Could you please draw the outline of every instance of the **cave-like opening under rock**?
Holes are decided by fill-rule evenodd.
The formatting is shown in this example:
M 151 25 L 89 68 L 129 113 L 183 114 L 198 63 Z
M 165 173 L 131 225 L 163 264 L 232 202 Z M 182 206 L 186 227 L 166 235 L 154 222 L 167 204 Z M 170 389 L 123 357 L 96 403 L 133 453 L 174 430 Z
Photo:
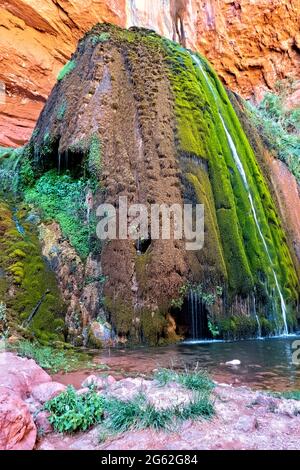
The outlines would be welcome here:
M 191 291 L 185 299 L 181 308 L 172 308 L 171 314 L 175 321 L 177 326 L 177 333 L 182 336 L 187 340 L 194 340 L 213 339 L 209 329 L 208 310 L 197 294 Z

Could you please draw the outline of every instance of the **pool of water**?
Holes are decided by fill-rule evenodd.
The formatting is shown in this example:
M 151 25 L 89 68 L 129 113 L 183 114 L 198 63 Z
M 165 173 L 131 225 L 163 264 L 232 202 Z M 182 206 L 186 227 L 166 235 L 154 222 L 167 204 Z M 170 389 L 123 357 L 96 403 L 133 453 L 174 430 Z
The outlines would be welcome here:
M 254 388 L 280 391 L 287 390 L 300 389 L 300 364 L 296 364 L 293 360 L 293 355 L 297 340 L 299 352 L 298 359 L 300 363 L 300 335 L 268 339 L 231 342 L 219 342 L 183 343 L 171 346 L 158 348 L 141 348 L 133 350 L 123 349 L 107 351 L 95 354 L 94 362 L 107 364 L 113 371 L 121 373 L 143 373 L 147 374 L 160 367 L 172 367 L 178 369 L 186 367 L 191 368 L 197 367 L 206 369 L 217 381 L 239 385 L 248 385 Z M 241 360 L 241 366 L 229 366 L 224 363 L 236 359 Z
M 155 348 L 119 349 L 91 352 L 95 364 L 106 365 L 110 368 L 102 371 L 119 377 L 140 374 L 151 375 L 155 369 L 162 367 L 180 369 L 197 367 L 207 370 L 217 382 L 231 384 L 237 386 L 246 385 L 254 389 L 280 391 L 300 389 L 300 342 L 300 336 L 290 336 L 277 338 L 231 342 L 219 342 L 183 343 L 166 347 Z M 54 380 L 80 388 L 81 384 L 86 377 L 91 374 L 91 370 L 83 370 L 64 374 L 55 374 Z M 239 366 L 230 366 L 225 363 L 236 359 L 242 362 Z M 299 363 L 297 365 L 293 359 L 293 354 L 296 346 L 298 346 L 299 354 L 295 354 L 295 358 Z

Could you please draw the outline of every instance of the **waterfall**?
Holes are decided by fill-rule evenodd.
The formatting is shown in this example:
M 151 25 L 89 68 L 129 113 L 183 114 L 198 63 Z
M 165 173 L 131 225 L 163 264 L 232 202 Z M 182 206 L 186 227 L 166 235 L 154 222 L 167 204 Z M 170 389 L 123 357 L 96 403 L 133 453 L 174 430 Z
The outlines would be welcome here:
M 59 151 L 58 156 L 58 173 L 60 176 L 61 170 L 61 154 Z
M 258 329 L 258 338 L 262 338 L 262 330 L 260 321 L 256 311 L 256 307 L 255 294 L 253 297 L 253 307 L 256 320 Z
M 247 178 L 245 172 L 244 168 L 237 152 L 237 150 L 232 138 L 226 126 L 222 116 L 219 111 L 219 115 L 221 120 L 227 137 L 228 143 L 230 148 L 238 170 L 241 176 L 244 183 L 245 187 L 248 192 L 248 196 L 250 203 L 251 209 L 258 232 L 263 244 L 266 253 L 271 265 L 272 266 L 272 259 L 264 236 L 261 229 L 258 219 L 252 196 L 250 190 Z M 276 288 L 278 292 L 280 300 L 282 316 L 284 325 L 284 329 L 283 334 L 288 336 L 287 315 L 286 306 L 279 284 L 278 278 L 276 273 L 273 267 L 272 267 L 272 271 L 275 282 Z
M 189 307 L 188 309 L 190 317 L 191 337 L 192 340 L 196 340 L 205 339 L 207 332 L 207 328 L 205 324 L 205 318 L 206 313 L 200 296 L 194 289 L 191 289 L 189 293 L 188 299 L 188 303 Z
M 198 56 L 192 54 L 192 57 L 197 64 L 210 90 L 218 109 L 218 113 L 224 129 L 227 138 L 228 144 L 235 162 L 236 166 L 244 184 L 246 191 L 247 191 L 252 213 L 258 233 L 261 239 L 268 259 L 269 259 L 276 287 L 280 300 L 282 317 L 284 326 L 283 335 L 287 335 L 289 334 L 287 322 L 287 309 L 279 283 L 277 275 L 273 267 L 273 264 L 266 240 L 261 229 L 256 210 L 244 167 L 240 158 L 232 137 L 225 123 L 220 106 L 218 104 L 219 97 L 216 93 L 204 68 Z

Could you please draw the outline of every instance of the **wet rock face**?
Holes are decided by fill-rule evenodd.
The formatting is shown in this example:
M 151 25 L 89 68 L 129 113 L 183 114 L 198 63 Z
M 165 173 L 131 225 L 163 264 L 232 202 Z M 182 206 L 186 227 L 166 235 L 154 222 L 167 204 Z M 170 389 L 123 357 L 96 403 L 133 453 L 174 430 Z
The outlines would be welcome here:
M 254 2 L 250 0 L 225 1 L 217 2 L 213 0 L 169 1 L 162 0 L 148 1 L 119 0 L 112 2 L 108 0 L 64 0 L 58 3 L 43 0 L 33 4 L 27 1 L 7 1 L 1 9 L 0 49 L 1 53 L 0 80 L 5 82 L 7 89 L 6 104 L 1 106 L 0 125 L 1 145 L 21 145 L 29 139 L 36 120 L 63 64 L 67 61 L 75 47 L 77 40 L 96 23 L 106 21 L 125 27 L 134 25 L 148 27 L 172 39 L 174 31 L 172 21 L 178 11 L 182 19 L 188 47 L 196 48 L 207 56 L 228 86 L 246 96 L 251 95 L 256 86 L 265 85 L 272 87 L 278 78 L 283 78 L 290 74 L 295 75 L 299 69 L 299 14 L 296 3 L 289 0 L 261 0 Z

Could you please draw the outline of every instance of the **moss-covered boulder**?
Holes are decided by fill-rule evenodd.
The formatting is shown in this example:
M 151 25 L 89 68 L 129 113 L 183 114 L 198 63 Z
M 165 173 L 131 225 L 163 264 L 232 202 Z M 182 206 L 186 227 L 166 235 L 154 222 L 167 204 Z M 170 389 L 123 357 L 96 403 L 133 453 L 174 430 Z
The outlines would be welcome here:
M 104 293 L 101 307 L 118 335 L 129 338 L 133 342 L 157 343 L 168 338 L 169 330 L 175 338 L 174 319 L 179 335 L 191 336 L 189 322 L 181 319 L 191 313 L 190 292 L 202 292 L 195 305 L 206 318 L 206 329 L 227 336 L 231 329 L 233 338 L 256 335 L 259 317 L 274 332 L 284 330 L 282 299 L 285 305 L 290 329 L 295 326 L 299 291 L 299 281 L 279 214 L 263 172 L 226 93 L 216 74 L 205 59 L 150 31 L 133 28 L 128 31 L 107 24 L 95 26 L 80 42 L 70 62 L 61 73 L 42 113 L 26 152 L 22 180 L 28 197 L 45 211 L 49 210 L 53 186 L 44 194 L 41 179 L 66 178 L 82 182 L 81 190 L 72 202 L 80 207 L 70 222 L 71 201 L 66 198 L 59 208 L 57 218 L 71 243 L 74 224 L 84 228 L 79 244 L 83 257 L 93 251 L 103 274 Z M 89 224 L 98 204 L 105 202 L 118 206 L 119 196 L 128 196 L 128 203 L 162 204 L 202 203 L 205 207 L 205 239 L 203 250 L 188 252 L 183 240 L 151 240 L 142 247 L 131 240 L 114 240 L 102 244 L 93 236 L 95 227 Z M 23 258 L 14 256 L 12 260 L 11 275 L 21 279 Z M 232 148 L 238 153 L 239 166 Z M 32 181 L 32 173 L 39 181 Z

